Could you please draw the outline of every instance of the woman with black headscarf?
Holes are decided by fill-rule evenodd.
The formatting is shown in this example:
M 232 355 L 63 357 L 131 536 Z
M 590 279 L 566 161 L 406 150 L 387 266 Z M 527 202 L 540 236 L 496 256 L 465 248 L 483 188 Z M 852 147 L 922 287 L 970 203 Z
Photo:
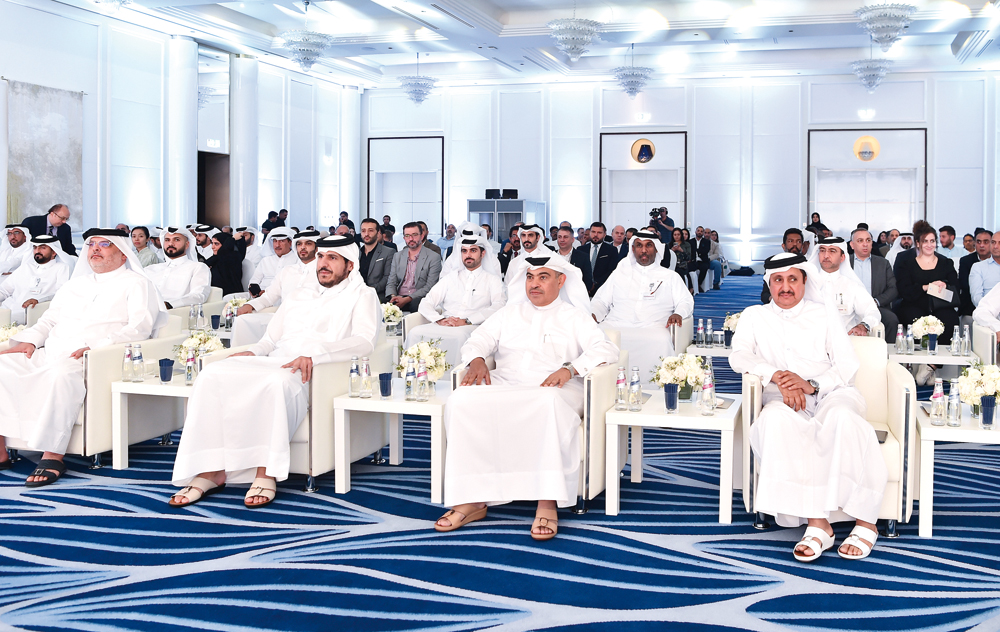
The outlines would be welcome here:
M 211 245 L 214 254 L 204 262 L 211 268 L 211 285 L 222 289 L 224 295 L 239 293 L 244 291 L 242 279 L 242 263 L 246 253 L 246 246 L 245 233 L 239 233 L 235 238 L 227 233 L 219 232 L 212 236 Z

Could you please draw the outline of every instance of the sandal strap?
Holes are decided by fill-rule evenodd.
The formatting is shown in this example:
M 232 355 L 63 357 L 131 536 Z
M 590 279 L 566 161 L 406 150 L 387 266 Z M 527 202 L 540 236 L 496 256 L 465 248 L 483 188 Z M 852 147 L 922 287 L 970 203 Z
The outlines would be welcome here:
M 187 499 L 189 504 L 196 502 L 204 495 L 204 491 L 192 485 L 188 485 L 174 494 L 171 498 L 183 497 Z M 197 493 L 197 497 L 193 496 Z
M 871 542 L 873 546 L 879 537 L 877 532 L 866 527 L 856 525 L 852 530 L 849 537 L 856 537 Z

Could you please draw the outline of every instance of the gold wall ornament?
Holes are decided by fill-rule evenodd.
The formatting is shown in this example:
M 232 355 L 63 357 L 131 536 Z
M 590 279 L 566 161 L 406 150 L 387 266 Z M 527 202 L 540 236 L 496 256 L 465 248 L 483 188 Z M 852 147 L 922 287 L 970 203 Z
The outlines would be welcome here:
M 869 162 L 875 159 L 880 154 L 880 144 L 873 136 L 865 135 L 857 139 L 853 146 L 853 153 L 858 159 L 865 162 Z
M 655 154 L 655 147 L 651 140 L 643 138 L 634 142 L 631 148 L 631 156 L 636 162 L 643 163 L 647 163 L 651 161 Z

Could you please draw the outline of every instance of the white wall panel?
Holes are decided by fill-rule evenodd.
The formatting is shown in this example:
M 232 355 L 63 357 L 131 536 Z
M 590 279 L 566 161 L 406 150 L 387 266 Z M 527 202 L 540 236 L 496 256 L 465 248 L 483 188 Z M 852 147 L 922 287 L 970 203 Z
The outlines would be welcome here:
M 785 229 L 801 224 L 805 215 L 802 191 L 802 175 L 804 171 L 800 95 L 800 84 L 788 85 L 752 86 L 752 148 L 751 161 L 752 187 L 751 230 L 755 239 L 778 243 Z
M 549 184 L 552 190 L 549 217 L 552 224 L 565 220 L 579 226 L 592 218 L 594 167 L 594 117 L 593 113 L 594 95 L 593 88 L 552 90 L 549 94 Z
M 908 122 L 921 122 L 926 120 L 926 84 L 923 80 L 907 81 L 884 81 L 874 94 L 870 94 L 853 78 L 842 81 L 832 82 L 820 80 L 809 84 L 809 123 L 851 123 L 864 125 L 879 122 L 903 123 Z M 858 114 L 860 109 L 867 113 L 865 118 Z
M 291 193 L 289 200 L 290 215 L 295 217 L 298 226 L 313 224 L 315 198 L 312 185 L 315 178 L 314 125 L 314 87 L 291 79 L 289 91 L 289 105 L 288 134 L 289 146 L 288 175 Z
M 742 128 L 742 89 L 738 84 L 726 86 L 697 86 L 694 95 L 694 133 L 692 139 L 691 166 L 691 203 L 688 210 L 688 223 L 692 225 L 709 225 L 720 233 L 720 239 L 731 239 L 740 233 L 742 196 L 741 189 L 741 174 L 743 169 L 741 132 Z M 677 226 L 683 225 L 683 218 L 677 213 L 671 213 Z
M 500 102 L 499 161 L 499 188 L 518 188 L 520 198 L 532 200 L 545 200 L 542 185 L 542 95 L 540 91 L 528 92 L 507 92 L 501 91 L 499 97 Z
M 258 174 L 258 213 L 265 218 L 267 213 L 285 208 L 287 204 L 285 177 L 286 153 L 285 112 L 286 96 L 285 80 L 283 75 L 264 71 L 262 67 L 258 80 L 258 115 L 259 119 Z
M 317 224 L 326 226 L 336 224 L 340 209 L 340 199 L 339 192 L 341 161 L 340 148 L 340 90 L 333 86 L 318 85 L 315 92 L 316 102 L 315 110 L 316 138 L 314 153 L 316 176 L 316 211 L 315 215 Z M 359 220 L 357 208 L 345 208 L 351 215 L 357 228 Z M 344 159 L 356 162 L 361 158 L 356 155 Z
M 369 98 L 369 123 L 371 131 L 439 131 L 443 129 L 442 120 L 442 98 L 440 93 L 435 93 L 430 96 L 420 105 L 416 105 L 403 95 L 374 95 Z
M 935 106 L 933 136 L 933 180 L 935 185 L 932 189 L 928 215 L 935 226 L 948 223 L 966 232 L 983 223 L 987 217 L 984 206 L 985 140 L 986 133 L 985 106 L 985 81 L 981 79 L 969 80 L 936 80 L 935 85 Z M 988 213 L 989 219 L 993 219 L 993 213 Z
M 642 125 L 647 126 L 686 126 L 688 119 L 687 112 L 686 89 L 683 85 L 674 87 L 648 87 L 632 100 L 619 87 L 601 89 L 601 126 L 606 127 L 621 127 Z
M 450 114 L 448 122 L 446 161 L 444 175 L 447 189 L 445 208 L 446 220 L 457 225 L 467 219 L 467 199 L 482 199 L 486 188 L 493 188 L 493 148 L 492 135 L 494 127 L 493 97 L 492 92 L 456 92 L 450 96 Z

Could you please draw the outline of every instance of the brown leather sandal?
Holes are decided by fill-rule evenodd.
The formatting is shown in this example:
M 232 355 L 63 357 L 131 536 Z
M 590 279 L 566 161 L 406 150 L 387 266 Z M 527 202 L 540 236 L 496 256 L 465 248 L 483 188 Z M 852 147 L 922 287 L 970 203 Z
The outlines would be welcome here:
M 486 517 L 487 511 L 487 507 L 483 507 L 465 515 L 460 521 L 456 522 L 453 517 L 460 513 L 451 509 L 438 519 L 446 518 L 451 521 L 451 526 L 443 526 L 435 523 L 435 530 L 441 532 L 447 532 L 455 530 L 469 523 L 477 521 Z
M 558 525 L 557 512 L 554 510 L 540 510 L 548 515 L 536 516 L 532 525 L 531 536 L 534 540 L 543 541 L 554 538 L 558 531 Z M 542 527 L 550 529 L 553 533 L 536 533 L 534 532 L 537 527 Z

